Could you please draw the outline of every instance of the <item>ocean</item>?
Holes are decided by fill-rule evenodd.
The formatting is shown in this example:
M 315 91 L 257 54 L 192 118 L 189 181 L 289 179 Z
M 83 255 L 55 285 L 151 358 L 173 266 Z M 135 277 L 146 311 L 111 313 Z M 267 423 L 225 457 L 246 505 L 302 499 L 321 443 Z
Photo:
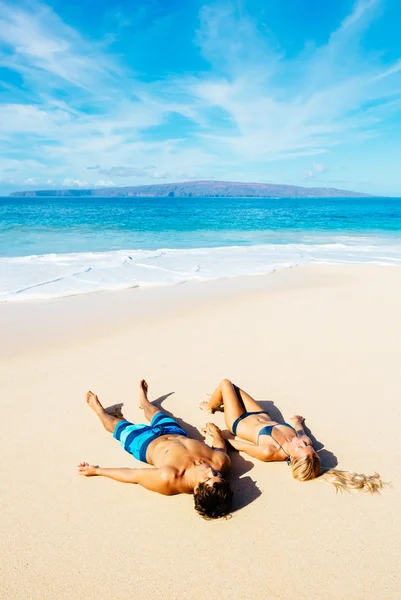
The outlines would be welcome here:
M 0 303 L 41 299 L 142 286 L 158 286 L 244 275 L 269 274 L 276 270 L 311 264 L 353 264 L 366 263 L 401 266 L 401 198 L 279 198 L 146 198 L 2 197 L 0 201 Z

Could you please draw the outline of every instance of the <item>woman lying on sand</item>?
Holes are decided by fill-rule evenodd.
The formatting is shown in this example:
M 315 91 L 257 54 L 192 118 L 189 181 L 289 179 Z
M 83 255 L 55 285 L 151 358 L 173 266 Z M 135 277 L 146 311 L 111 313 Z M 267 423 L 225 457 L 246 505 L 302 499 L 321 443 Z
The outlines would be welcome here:
M 320 459 L 313 447 L 311 439 L 307 436 L 303 428 L 304 418 L 298 415 L 291 417 L 288 423 L 280 423 L 273 421 L 267 412 L 247 393 L 227 379 L 223 379 L 211 396 L 209 400 L 201 403 L 200 407 L 211 414 L 223 404 L 226 424 L 232 436 L 225 436 L 232 447 L 264 462 L 279 461 L 287 461 L 292 470 L 293 477 L 301 481 L 306 481 L 318 477 L 321 473 Z M 324 474 L 322 478 L 342 490 L 362 489 L 370 493 L 377 493 L 384 485 L 378 474 L 369 476 L 331 469 Z

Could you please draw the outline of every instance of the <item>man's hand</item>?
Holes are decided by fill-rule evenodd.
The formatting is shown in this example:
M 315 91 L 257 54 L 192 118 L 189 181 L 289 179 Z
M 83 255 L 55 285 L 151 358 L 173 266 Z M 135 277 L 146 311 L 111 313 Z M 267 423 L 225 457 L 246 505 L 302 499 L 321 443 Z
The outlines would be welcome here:
M 223 438 L 221 429 L 213 423 L 207 423 L 205 427 L 201 429 L 201 433 L 205 436 L 205 443 L 211 447 L 212 449 L 221 451 L 226 452 L 226 446 L 225 442 Z
M 89 464 L 85 462 L 81 462 L 78 466 L 78 472 L 80 475 L 88 477 L 97 475 L 97 471 L 98 467 L 93 465 L 89 465 Z
M 215 423 L 207 423 L 204 428 L 201 429 L 201 433 L 205 436 L 205 438 L 209 436 L 212 438 L 217 437 L 222 437 L 222 433 L 219 427 L 214 424 Z

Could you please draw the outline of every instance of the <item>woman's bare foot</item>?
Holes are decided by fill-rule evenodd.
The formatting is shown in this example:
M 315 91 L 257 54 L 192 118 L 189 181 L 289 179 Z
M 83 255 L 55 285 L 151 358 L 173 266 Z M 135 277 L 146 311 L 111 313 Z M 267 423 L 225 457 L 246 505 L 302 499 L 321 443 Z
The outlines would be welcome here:
M 90 408 L 96 412 L 97 413 L 102 410 L 103 410 L 103 408 L 97 396 L 93 392 L 89 391 L 88 391 L 86 395 L 86 401 Z
M 83 476 L 90 477 L 88 476 L 93 476 L 97 474 L 97 467 L 93 465 L 89 465 L 89 464 L 85 462 L 81 462 L 78 466 L 78 473 Z
M 204 401 L 199 404 L 199 407 L 206 412 L 210 413 L 208 414 L 213 414 L 214 412 L 214 411 L 209 405 L 209 401 Z
M 139 387 L 140 391 L 139 392 L 139 406 L 142 410 L 143 408 L 143 399 L 147 401 L 148 400 L 147 396 L 148 390 L 148 385 L 146 381 L 147 380 L 142 379 L 140 382 Z

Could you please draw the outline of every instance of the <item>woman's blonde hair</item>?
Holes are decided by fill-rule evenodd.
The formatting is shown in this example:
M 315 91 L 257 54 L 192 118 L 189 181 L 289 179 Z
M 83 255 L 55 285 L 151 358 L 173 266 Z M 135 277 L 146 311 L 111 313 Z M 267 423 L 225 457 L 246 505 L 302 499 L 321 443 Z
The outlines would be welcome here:
M 381 479 L 379 474 L 375 473 L 371 476 L 332 469 L 321 475 L 321 479 L 334 485 L 337 491 L 343 491 L 362 490 L 368 493 L 377 494 L 386 484 Z M 315 453 L 311 456 L 307 456 L 301 459 L 291 458 L 290 463 L 292 471 L 293 477 L 301 481 L 305 481 L 319 477 L 321 470 L 321 463 L 318 454 Z

